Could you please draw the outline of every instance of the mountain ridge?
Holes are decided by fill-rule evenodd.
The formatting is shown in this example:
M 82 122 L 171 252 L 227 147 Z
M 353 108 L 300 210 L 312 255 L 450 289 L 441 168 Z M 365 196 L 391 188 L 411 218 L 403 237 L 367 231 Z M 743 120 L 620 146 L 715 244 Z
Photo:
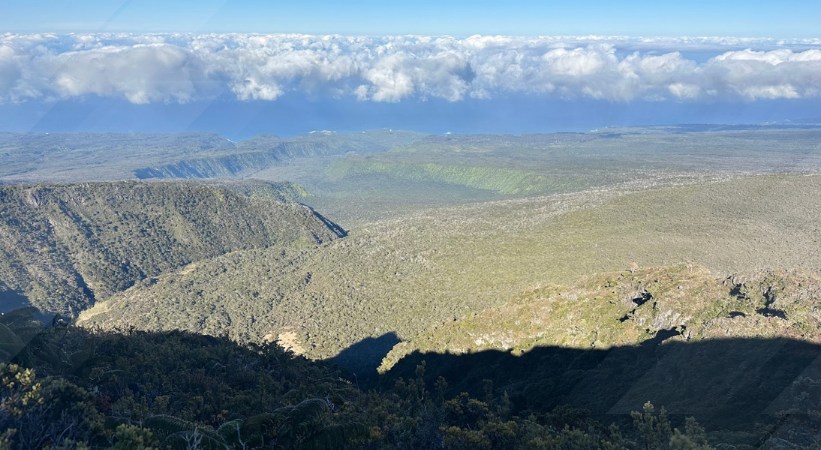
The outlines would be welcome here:
M 36 307 L 47 311 L 73 315 L 97 301 L 160 273 L 233 250 L 275 246 L 311 246 L 340 237 L 340 231 L 319 220 L 312 210 L 296 203 L 268 198 L 250 198 L 227 186 L 178 183 L 105 182 L 61 185 L 9 186 L 0 187 L 0 250 L 3 256 L 0 266 L 0 286 L 27 296 Z

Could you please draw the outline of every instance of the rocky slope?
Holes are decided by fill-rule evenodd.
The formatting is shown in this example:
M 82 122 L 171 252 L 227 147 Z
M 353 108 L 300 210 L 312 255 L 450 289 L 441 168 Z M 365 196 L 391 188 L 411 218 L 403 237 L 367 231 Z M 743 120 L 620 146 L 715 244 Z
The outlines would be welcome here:
M 133 285 L 137 282 L 192 263 L 236 250 L 280 246 L 311 246 L 337 238 L 339 230 L 333 230 L 312 210 L 299 204 L 264 198 L 250 198 L 240 193 L 245 189 L 213 185 L 209 186 L 186 183 L 153 183 L 117 182 L 62 185 L 11 186 L 0 187 L 0 291 L 13 292 L 26 297 L 37 307 L 47 311 L 74 314 L 99 300 Z
M 770 270 L 722 277 L 700 266 L 681 266 L 627 270 L 589 276 L 570 286 L 547 286 L 528 291 L 507 303 L 440 326 L 410 342 L 398 344 L 383 361 L 383 371 L 412 351 L 462 354 L 488 350 L 505 350 L 520 355 L 537 347 L 550 346 L 584 349 L 605 349 L 618 346 L 637 345 L 653 340 L 694 341 L 728 338 L 770 338 L 783 337 L 821 343 L 821 273 L 801 270 Z

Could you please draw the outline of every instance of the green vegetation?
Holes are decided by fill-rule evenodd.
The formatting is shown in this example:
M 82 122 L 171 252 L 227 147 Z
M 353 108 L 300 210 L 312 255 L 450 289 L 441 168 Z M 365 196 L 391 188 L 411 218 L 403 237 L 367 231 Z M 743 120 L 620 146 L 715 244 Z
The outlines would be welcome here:
M 249 198 L 235 191 L 248 190 L 272 196 L 276 187 L 227 187 L 169 183 L 122 182 L 66 185 L 12 186 L 0 188 L 0 290 L 20 292 L 42 310 L 73 315 L 99 300 L 165 272 L 234 250 L 268 247 L 311 246 L 337 238 L 335 232 L 309 209 L 297 204 L 262 198 Z
M 384 219 L 426 208 L 516 197 L 573 192 L 595 188 L 618 189 L 669 185 L 751 174 L 818 171 L 821 167 L 818 151 L 819 128 L 809 127 L 690 127 L 608 129 L 600 132 L 533 135 L 451 135 L 427 136 L 416 133 L 381 130 L 356 133 L 318 132 L 286 139 L 273 136 L 260 136 L 236 143 L 213 134 L 81 134 L 24 134 L 0 133 L 0 183 L 101 181 L 146 178 L 246 179 L 250 177 L 279 182 L 297 182 L 314 195 L 309 202 L 318 210 L 352 228 L 376 219 Z
M 548 284 L 571 284 L 586 274 L 623 270 L 635 263 L 646 268 L 692 261 L 715 273 L 711 280 L 735 273 L 751 273 L 771 267 L 801 267 L 810 272 L 821 268 L 821 253 L 817 252 L 818 226 L 821 221 L 821 194 L 821 176 L 758 176 L 717 183 L 648 190 L 632 193 L 592 192 L 443 208 L 375 223 L 352 231 L 349 236 L 312 250 L 287 251 L 259 249 L 235 252 L 202 262 L 187 270 L 158 277 L 157 282 L 118 293 L 80 316 L 81 325 L 159 330 L 181 329 L 218 335 L 226 334 L 241 342 L 286 339 L 296 349 L 314 358 L 332 357 L 345 348 L 364 339 L 394 332 L 404 341 L 411 341 L 431 328 L 510 301 L 523 292 Z
M 233 191 L 245 197 L 261 199 L 277 200 L 281 202 L 298 202 L 313 197 L 311 193 L 307 191 L 304 187 L 296 183 L 286 182 L 267 182 L 256 180 L 250 180 L 246 181 L 212 181 L 206 184 L 216 186 Z
M 381 370 L 387 370 L 405 355 L 413 351 L 463 354 L 492 349 L 507 350 L 520 355 L 537 347 L 552 346 L 586 349 L 640 344 L 656 337 L 658 333 L 675 330 L 671 340 L 684 342 L 734 337 L 765 338 L 787 337 L 821 343 L 821 276 L 817 273 L 794 271 L 768 271 L 745 276 L 717 277 L 704 268 L 695 266 L 679 266 L 667 268 L 640 269 L 588 276 L 569 287 L 554 286 L 538 288 L 527 292 L 507 303 L 440 326 L 411 341 L 397 345 L 383 362 Z
M 134 170 L 134 176 L 139 179 L 166 178 L 211 178 L 235 176 L 264 168 L 276 164 L 279 160 L 275 154 L 266 152 L 250 152 L 248 153 L 236 153 L 230 155 L 181 161 L 154 168 L 139 168 Z
M 818 400 L 821 375 L 821 228 L 821 131 L 816 128 L 702 128 L 694 127 L 515 136 L 431 136 L 385 131 L 350 134 L 323 132 L 287 139 L 265 136 L 237 143 L 212 135 L 0 135 L 0 448 L 636 448 L 651 449 L 758 448 L 817 448 L 821 429 Z M 136 178 L 199 178 L 198 182 L 131 181 L 55 184 L 67 180 Z M 56 317 L 48 330 L 33 321 L 30 305 L 71 317 Z M 13 184 L 24 180 L 51 184 Z
M 473 394 L 455 389 L 449 384 L 464 385 L 464 377 L 449 379 L 436 375 L 445 365 L 438 366 L 435 361 L 418 363 L 407 376 L 384 379 L 381 387 L 363 390 L 330 365 L 297 357 L 271 345 L 239 346 L 229 340 L 185 333 L 93 333 L 71 326 L 39 329 L 22 310 L 0 318 L 0 324 L 28 344 L 16 350 L 12 359 L 0 364 L 0 442 L 6 449 L 44 448 L 218 448 L 329 449 L 345 448 L 544 449 L 606 449 L 629 448 L 662 449 L 705 449 L 724 444 L 752 449 L 749 443 L 788 443 L 796 448 L 811 448 L 812 440 L 799 434 L 789 434 L 784 417 L 798 425 L 818 412 L 818 403 L 801 401 L 813 393 L 814 379 L 803 378 L 790 385 L 789 416 L 755 416 L 765 422 L 739 420 L 730 428 L 703 427 L 694 419 L 657 409 L 644 399 L 626 413 L 600 415 L 569 406 L 522 405 L 514 394 L 516 388 L 487 379 L 477 380 Z M 624 349 L 639 357 L 638 367 L 656 359 L 638 350 Z M 690 355 L 704 358 L 704 351 L 694 348 Z M 579 362 L 586 359 L 577 354 L 568 356 Z M 753 396 L 751 405 L 764 401 Z M 760 378 L 763 387 L 772 382 Z
M 372 173 L 383 173 L 399 179 L 404 179 L 417 182 L 441 182 L 459 185 L 474 189 L 487 190 L 504 195 L 541 193 L 555 191 L 559 181 L 552 181 L 547 177 L 534 172 L 522 170 L 486 167 L 447 165 L 428 163 L 415 165 L 385 162 L 372 162 L 366 159 L 357 161 L 349 157 L 331 167 L 327 172 L 330 176 L 339 178 Z
M 426 207 L 505 198 L 575 192 L 591 189 L 630 189 L 706 181 L 740 175 L 793 172 L 817 172 L 821 167 L 821 157 L 818 152 L 819 128 L 807 129 L 692 127 L 688 128 L 613 129 L 600 132 L 510 136 L 486 135 L 461 135 L 427 136 L 384 152 L 349 155 L 318 165 L 328 167 L 324 175 L 317 176 L 317 170 L 267 170 L 254 175 L 262 178 L 287 179 L 300 182 L 316 193 L 315 206 L 342 221 L 356 224 Z

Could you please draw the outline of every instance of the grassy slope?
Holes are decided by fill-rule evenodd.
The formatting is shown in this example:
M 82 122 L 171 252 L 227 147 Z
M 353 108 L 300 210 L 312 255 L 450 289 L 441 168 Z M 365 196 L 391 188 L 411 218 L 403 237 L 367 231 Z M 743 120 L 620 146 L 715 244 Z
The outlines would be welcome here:
M 74 312 L 146 278 L 234 250 L 283 245 L 308 244 L 330 240 L 336 236 L 304 206 L 272 200 L 248 198 L 236 192 L 239 188 L 173 183 L 146 183 L 123 182 L 67 185 L 0 187 L 0 282 L 6 289 L 22 292 L 39 308 L 57 312 Z
M 234 253 L 199 264 L 191 270 L 162 277 L 155 285 L 137 287 L 117 295 L 85 316 L 89 325 L 124 326 L 153 329 L 179 328 L 216 333 L 228 331 L 233 338 L 258 340 L 288 331 L 296 333 L 300 344 L 311 357 L 327 357 L 362 339 L 394 331 L 404 340 L 415 338 L 436 323 L 452 321 L 483 309 L 503 304 L 521 292 L 548 283 L 570 283 L 582 275 L 624 269 L 635 263 L 643 267 L 693 262 L 721 274 L 782 267 L 821 268 L 821 254 L 817 253 L 821 215 L 821 176 L 775 175 L 744 178 L 718 183 L 645 190 L 627 195 L 605 191 L 496 202 L 426 211 L 364 227 L 315 251 L 292 253 L 262 250 Z
M 548 286 L 523 293 L 508 303 L 438 327 L 408 343 L 399 344 L 386 359 L 383 368 L 387 369 L 404 355 L 413 351 L 467 353 L 493 349 L 508 350 L 520 355 L 536 347 L 557 346 L 583 349 L 635 345 L 653 338 L 658 331 L 675 329 L 683 334 L 672 339 L 682 341 L 737 337 L 783 337 L 821 342 L 821 272 L 788 271 L 780 270 L 728 277 L 718 277 L 703 267 L 682 265 L 662 268 L 639 269 L 588 276 L 570 286 Z M 653 297 L 641 305 L 634 301 L 646 292 Z M 783 317 L 774 314 L 766 315 L 766 309 L 783 312 Z

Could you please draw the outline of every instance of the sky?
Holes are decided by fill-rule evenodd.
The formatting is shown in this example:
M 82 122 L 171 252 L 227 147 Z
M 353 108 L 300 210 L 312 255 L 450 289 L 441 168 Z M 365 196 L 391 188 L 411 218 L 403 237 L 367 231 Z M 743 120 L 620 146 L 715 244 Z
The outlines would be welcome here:
M 817 37 L 821 14 L 821 3 L 813 0 L 750 1 L 736 0 L 623 0 L 528 1 L 366 0 L 336 1 L 305 0 L 297 1 L 265 0 L 199 0 L 195 2 L 176 0 L 78 0 L 3 0 L 0 10 L 0 30 L 15 32 L 95 32 L 99 31 L 130 32 L 212 32 L 342 34 L 373 35 L 397 34 L 449 35 L 462 37 L 478 34 L 531 35 L 551 35 L 732 36 L 790 38 Z
M 449 1 L 215 1 L 137 0 L 127 1 L 3 0 L 0 4 L 0 131 L 214 131 L 237 137 L 262 133 L 295 134 L 317 129 L 356 130 L 387 127 L 436 132 L 525 132 L 581 130 L 610 126 L 691 123 L 747 123 L 821 120 L 821 2 L 785 0 L 779 2 L 705 1 Z

